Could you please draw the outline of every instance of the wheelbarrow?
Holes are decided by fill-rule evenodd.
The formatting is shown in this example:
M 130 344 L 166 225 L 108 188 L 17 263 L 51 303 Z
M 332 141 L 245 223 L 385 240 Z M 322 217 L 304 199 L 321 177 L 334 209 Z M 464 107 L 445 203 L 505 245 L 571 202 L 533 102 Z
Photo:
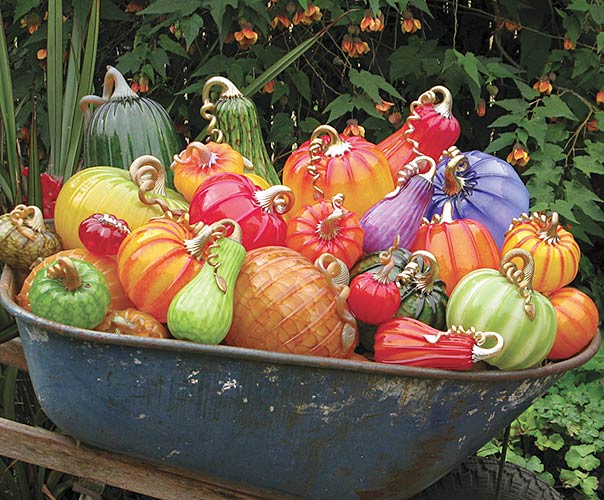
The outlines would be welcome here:
M 596 353 L 601 342 L 598 334 L 584 351 L 572 358 L 533 369 L 510 371 L 490 370 L 459 372 L 269 352 L 218 345 L 203 345 L 190 342 L 114 335 L 65 326 L 33 315 L 13 302 L 17 286 L 13 271 L 5 265 L 0 281 L 0 303 L 16 318 L 32 383 L 44 413 L 65 433 L 81 441 L 111 451 L 246 486 L 256 487 L 283 496 L 316 500 L 404 500 L 422 491 L 470 456 L 512 422 L 568 370 L 582 365 Z

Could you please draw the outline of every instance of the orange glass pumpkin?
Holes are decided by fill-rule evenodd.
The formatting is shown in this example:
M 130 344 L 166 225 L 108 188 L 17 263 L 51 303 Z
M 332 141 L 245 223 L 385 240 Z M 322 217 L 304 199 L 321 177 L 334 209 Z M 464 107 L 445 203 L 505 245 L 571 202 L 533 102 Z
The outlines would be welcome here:
M 553 346 L 548 356 L 549 360 L 558 360 L 570 358 L 582 350 L 592 339 L 597 333 L 597 328 L 599 321 L 599 315 L 597 307 L 591 298 L 577 288 L 565 287 L 554 292 L 548 297 L 553 305 L 556 313 L 558 325 L 556 336 Z
M 420 250 L 426 250 L 434 255 L 439 265 L 439 278 L 446 283 L 446 294 L 450 295 L 459 280 L 471 271 L 483 268 L 498 269 L 500 262 L 499 250 L 496 243 L 491 234 L 485 226 L 479 222 L 471 219 L 464 219 L 452 220 L 452 204 L 448 201 L 443 208 L 442 216 L 436 216 L 429 222 L 425 219 L 420 227 L 416 238 L 410 249 L 413 252 Z
M 269 246 L 248 251 L 235 286 L 233 323 L 225 341 L 228 345 L 288 353 L 345 358 L 350 356 L 358 341 L 356 322 L 345 304 L 349 288 L 345 285 L 336 285 L 333 280 L 340 270 L 340 265 L 330 254 L 323 254 L 315 266 L 311 261 L 294 250 L 286 247 Z
M 203 262 L 196 252 L 188 249 L 187 244 L 197 236 L 196 230 L 182 219 L 178 220 L 168 217 L 153 219 L 132 231 L 122 243 L 117 255 L 117 265 L 119 278 L 126 293 L 139 310 L 150 313 L 162 323 L 166 322 L 168 309 L 171 301 L 178 291 L 192 279 L 201 269 Z
M 455 144 L 459 137 L 461 130 L 459 122 L 452 114 L 452 93 L 444 86 L 435 86 L 422 94 L 410 106 L 410 113 L 403 126 L 382 141 L 377 145 L 385 154 L 389 164 L 392 177 L 396 183 L 399 169 L 412 161 L 415 157 L 423 155 L 431 157 L 434 161 L 438 161 L 442 152 Z
M 171 338 L 163 324 L 158 321 L 153 315 L 133 308 L 129 308 L 121 310 L 110 310 L 104 319 L 94 330 L 102 332 L 153 338 Z
M 512 221 L 512 225 L 505 235 L 501 253 L 505 253 L 513 248 L 521 248 L 532 254 L 535 266 L 532 283 L 533 289 L 543 293 L 550 293 L 571 283 L 576 276 L 578 271 L 581 252 L 578 244 L 573 235 L 559 224 L 559 218 L 557 213 L 535 212 L 529 216 L 525 214 Z
M 350 269 L 363 254 L 362 246 L 364 232 L 355 213 L 343 208 L 344 199 L 343 195 L 339 194 L 332 198 L 331 205 L 322 200 L 312 205 L 305 207 L 303 211 L 291 219 L 287 224 L 286 246 L 299 252 L 313 262 L 323 253 L 329 253 L 342 260 L 346 265 Z
M 118 277 L 116 261 L 111 257 L 94 254 L 85 249 L 78 248 L 61 251 L 44 259 L 34 267 L 26 278 L 19 293 L 16 298 L 16 303 L 26 310 L 31 311 L 29 299 L 29 291 L 34 278 L 37 273 L 46 266 L 60 257 L 67 257 L 79 259 L 87 262 L 91 264 L 103 274 L 107 282 L 110 293 L 111 299 L 109 307 L 113 309 L 123 309 L 131 307 L 134 305 L 125 292 Z
M 214 174 L 222 172 L 244 173 L 244 160 L 241 154 L 232 148 L 229 144 L 213 142 L 203 143 L 195 141 L 188 144 L 185 150 L 174 156 L 174 160 L 170 167 L 174 174 L 174 185 L 187 201 L 190 203 L 196 190 L 205 179 Z
M 394 189 L 394 184 L 386 158 L 380 149 L 374 144 L 359 136 L 351 136 L 339 135 L 333 127 L 326 125 L 317 127 L 310 138 L 288 157 L 283 170 L 283 183 L 293 190 L 295 197 L 295 202 L 289 213 L 284 215 L 286 219 L 299 212 L 307 205 L 311 205 L 321 199 L 330 199 L 338 193 L 343 193 L 347 201 L 348 209 L 356 213 L 359 218 L 373 205 Z

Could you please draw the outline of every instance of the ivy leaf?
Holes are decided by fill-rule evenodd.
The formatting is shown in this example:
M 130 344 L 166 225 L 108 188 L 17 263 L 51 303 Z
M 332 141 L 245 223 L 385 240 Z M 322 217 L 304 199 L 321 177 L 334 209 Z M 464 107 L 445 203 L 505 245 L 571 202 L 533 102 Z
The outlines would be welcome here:
M 199 6 L 199 2 L 196 0 L 181 0 L 177 1 L 171 0 L 156 0 L 138 14 L 163 14 L 176 12 L 181 16 L 187 16 L 196 11 Z
M 596 450 L 595 446 L 588 444 L 582 445 L 572 445 L 566 453 L 565 456 L 566 463 L 573 469 L 582 469 L 588 471 L 592 470 L 599 466 L 600 462 L 593 454 Z
M 573 223 L 578 224 L 578 221 L 571 209 L 575 208 L 575 204 L 571 203 L 566 200 L 562 199 L 557 199 L 551 206 L 551 210 L 559 213 L 564 219 Z
M 165 79 L 166 77 L 166 66 L 168 66 L 170 62 L 168 57 L 165 51 L 161 48 L 157 48 L 149 54 L 149 61 L 153 67 L 154 70 Z
M 190 59 L 189 55 L 183 48 L 181 44 L 172 39 L 168 36 L 164 34 L 161 34 L 158 39 L 160 45 L 165 51 L 185 58 Z
M 327 106 L 324 111 L 325 113 L 329 112 L 329 116 L 326 122 L 330 123 L 334 120 L 345 114 L 354 111 L 354 106 L 352 96 L 349 94 L 342 94 L 331 102 Z
M 486 153 L 493 153 L 502 149 L 512 144 L 516 141 L 516 134 L 512 132 L 508 132 L 500 134 L 498 138 L 491 142 L 484 151 Z
M 591 155 L 583 155 L 579 156 L 575 156 L 573 160 L 573 164 L 575 169 L 579 170 L 585 174 L 589 176 L 595 173 L 595 174 L 604 175 L 604 163 L 598 160 Z
M 566 200 L 572 200 L 574 205 L 583 211 L 587 215 L 591 217 L 595 221 L 600 221 L 604 222 L 604 211 L 598 204 L 604 202 L 600 197 L 589 188 L 578 182 L 569 182 L 564 185 L 565 197 Z
M 355 69 L 351 69 L 349 72 L 349 79 L 352 84 L 366 92 L 373 101 L 377 103 L 381 103 L 382 99 L 379 91 L 383 90 L 392 96 L 401 99 L 403 98 L 396 89 L 382 77 L 364 70 L 359 71 Z
M 540 116 L 534 115 L 530 120 L 526 118 L 520 121 L 519 126 L 525 130 L 528 134 L 531 137 L 535 140 L 539 148 L 543 147 L 545 140 L 547 132 L 547 126 L 544 118 Z
M 200 29 L 204 26 L 204 21 L 198 14 L 194 14 L 190 16 L 180 20 L 179 25 L 183 33 L 185 40 L 187 48 L 189 48 L 199 33 Z
M 542 101 L 544 106 L 538 108 L 535 112 L 537 114 L 543 118 L 567 118 L 575 121 L 578 119 L 565 102 L 557 95 L 552 95 L 548 96 L 544 96 Z

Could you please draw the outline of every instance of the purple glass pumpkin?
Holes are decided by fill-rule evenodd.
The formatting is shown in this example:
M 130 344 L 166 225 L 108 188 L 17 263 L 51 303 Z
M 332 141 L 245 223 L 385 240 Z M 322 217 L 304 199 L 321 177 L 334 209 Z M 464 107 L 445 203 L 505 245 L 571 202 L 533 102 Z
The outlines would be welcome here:
M 433 179 L 435 172 L 436 164 L 432 158 L 425 156 L 418 156 L 412 162 L 400 169 L 398 177 L 398 185 L 394 191 L 386 196 L 367 210 L 360 220 L 360 224 L 365 232 L 363 243 L 363 249 L 365 253 L 377 252 L 389 248 L 396 240 L 400 248 L 408 248 L 414 241 L 420 226 L 425 211 L 433 196 Z M 425 173 L 418 173 L 426 170 L 423 165 L 428 163 L 430 168 Z
M 478 221 L 485 225 L 501 250 L 505 234 L 513 219 L 529 211 L 529 192 L 514 168 L 504 160 L 480 151 L 460 152 L 455 148 L 451 148 L 438 164 L 434 181 L 434 194 L 425 214 L 426 218 L 431 219 L 433 215 L 442 213 L 443 205 L 450 200 L 453 205 L 453 219 L 470 219 Z

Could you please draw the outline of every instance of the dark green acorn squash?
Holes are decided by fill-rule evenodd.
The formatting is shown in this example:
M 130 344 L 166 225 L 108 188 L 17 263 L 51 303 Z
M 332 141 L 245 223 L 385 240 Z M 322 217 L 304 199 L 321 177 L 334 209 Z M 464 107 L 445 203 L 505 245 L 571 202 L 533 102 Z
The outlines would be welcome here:
M 168 113 L 160 104 L 148 98 L 137 95 L 129 86 L 122 74 L 115 68 L 108 66 L 104 81 L 102 97 L 92 95 L 83 97 L 80 102 L 80 108 L 85 115 L 86 125 L 83 144 L 83 168 L 98 166 L 110 166 L 127 169 L 136 158 L 145 155 L 151 155 L 157 157 L 165 168 L 167 185 L 173 188 L 173 175 L 170 168 L 174 155 L 182 151 L 182 142 Z M 91 114 L 90 105 L 98 106 Z

